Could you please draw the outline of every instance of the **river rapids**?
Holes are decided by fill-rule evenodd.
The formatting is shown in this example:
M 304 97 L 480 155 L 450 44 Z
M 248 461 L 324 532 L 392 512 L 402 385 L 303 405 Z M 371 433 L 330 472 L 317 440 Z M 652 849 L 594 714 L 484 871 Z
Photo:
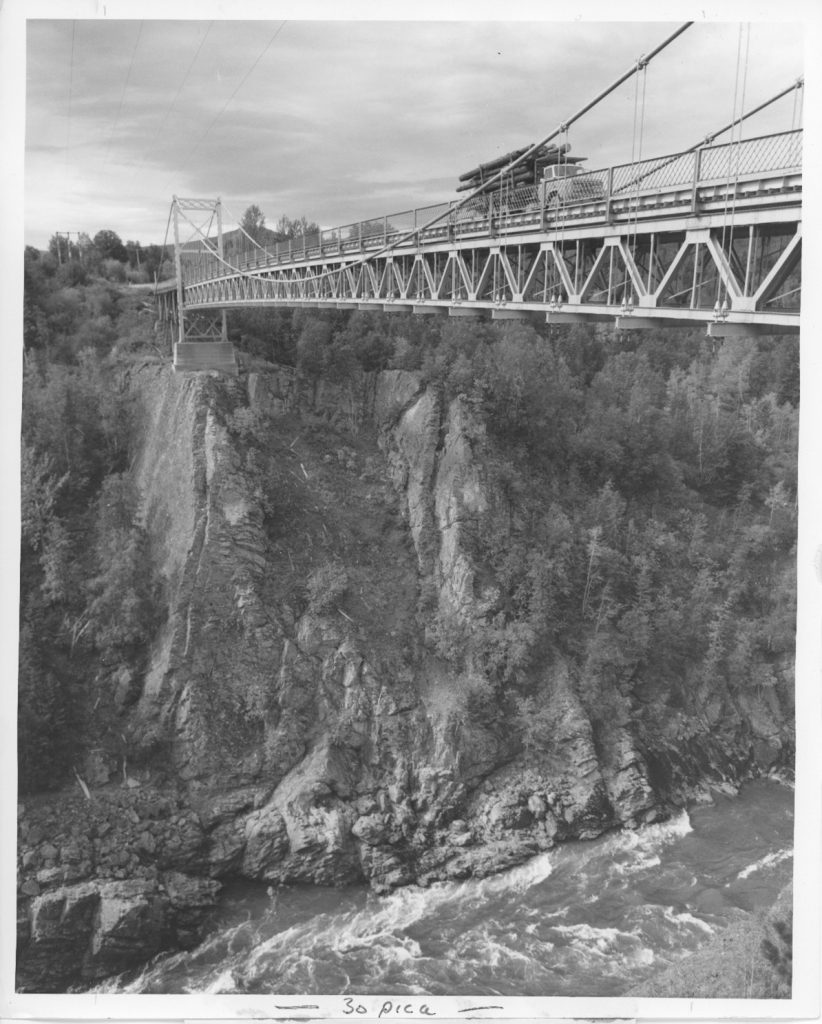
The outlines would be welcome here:
M 792 873 L 793 793 L 789 785 L 771 779 L 746 784 L 737 796 L 719 794 L 662 824 L 565 845 L 488 879 L 405 888 L 379 898 L 362 886 L 343 890 L 297 887 L 268 891 L 261 887 L 230 890 L 219 927 L 193 952 L 161 955 L 139 972 L 98 985 L 96 992 L 167 993 L 500 995 L 505 996 L 618 996 L 698 947 L 727 924 L 771 904 Z

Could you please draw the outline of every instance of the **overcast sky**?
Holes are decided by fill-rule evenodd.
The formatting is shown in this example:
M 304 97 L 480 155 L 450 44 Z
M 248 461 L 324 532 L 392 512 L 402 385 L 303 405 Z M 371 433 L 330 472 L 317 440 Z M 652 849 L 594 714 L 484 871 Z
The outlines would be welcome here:
M 163 241 L 171 196 L 220 196 L 235 218 L 256 201 L 272 225 L 282 213 L 330 226 L 452 198 L 459 174 L 495 156 L 543 137 L 673 31 L 679 22 L 499 22 L 107 20 L 28 20 L 27 29 L 26 108 L 26 242 L 43 247 L 54 231 L 116 230 L 124 240 Z M 743 32 L 743 60 L 737 63 L 741 26 L 734 22 L 696 23 L 648 66 L 641 152 L 648 157 L 685 148 L 732 118 L 738 66 L 737 102 L 752 107 L 788 85 L 803 72 L 802 31 L 799 23 L 754 24 Z M 572 152 L 587 157 L 590 168 L 629 161 L 640 140 L 633 133 L 635 85 L 631 80 L 571 129 Z M 795 113 L 791 96 L 748 123 L 747 134 L 789 129 Z

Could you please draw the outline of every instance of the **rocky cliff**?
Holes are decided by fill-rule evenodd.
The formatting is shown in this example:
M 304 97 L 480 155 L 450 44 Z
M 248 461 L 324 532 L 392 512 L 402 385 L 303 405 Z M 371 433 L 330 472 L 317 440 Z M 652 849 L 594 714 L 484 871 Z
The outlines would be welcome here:
M 683 703 L 687 682 L 660 679 L 656 688 L 623 686 L 609 714 L 598 714 L 581 688 L 579 668 L 562 657 L 532 658 L 525 673 L 546 742 L 533 743 L 492 675 L 483 643 L 499 627 L 500 582 L 478 552 L 475 534 L 499 499 L 488 465 L 494 454 L 482 417 L 465 397 L 448 398 L 409 371 L 368 374 L 345 386 L 307 381 L 285 367 L 230 380 L 145 368 L 131 381 L 142 410 L 139 452 L 131 471 L 141 497 L 153 568 L 163 585 L 167 614 L 142 665 L 103 667 L 111 727 L 80 774 L 90 788 L 90 800 L 75 792 L 71 825 L 44 799 L 20 808 L 20 979 L 29 990 L 57 989 L 73 976 L 91 979 L 130 966 L 166 945 L 191 942 L 217 898 L 219 880 L 241 877 L 273 884 L 369 882 L 376 891 L 498 871 L 568 838 L 591 838 L 612 827 L 652 822 L 709 783 L 729 782 L 778 763 L 790 753 L 790 710 L 771 687 L 740 702 L 718 679 L 712 693 L 695 692 Z

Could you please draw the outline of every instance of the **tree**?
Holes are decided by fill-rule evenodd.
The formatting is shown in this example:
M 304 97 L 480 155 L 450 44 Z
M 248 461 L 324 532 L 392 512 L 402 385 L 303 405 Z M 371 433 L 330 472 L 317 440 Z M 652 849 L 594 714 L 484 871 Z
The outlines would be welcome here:
M 125 246 L 128 256 L 129 267 L 139 269 L 141 266 L 141 247 L 139 241 L 133 240 L 127 240 Z
M 53 234 L 49 242 L 48 251 L 57 260 L 58 264 L 70 262 L 70 260 L 79 258 L 79 250 L 77 245 L 71 242 L 69 234 L 64 232 L 58 233 Z
M 368 220 L 352 225 L 348 232 L 348 238 L 356 239 L 361 238 L 364 240 L 368 239 L 383 238 L 383 236 L 396 231 L 396 228 L 382 219 L 376 220 Z
M 128 256 L 125 246 L 119 236 L 113 230 L 105 229 L 100 231 L 94 236 L 93 243 L 95 247 L 99 252 L 102 259 L 112 259 L 122 262 L 127 262 Z
M 264 240 L 263 236 L 265 229 L 265 216 L 257 204 L 252 204 L 245 211 L 241 220 L 240 225 L 244 232 L 254 240 L 257 244 L 263 244 Z
M 319 234 L 320 228 L 316 223 L 308 221 L 306 217 L 303 215 L 296 219 L 292 219 L 283 214 L 278 221 L 275 229 L 275 233 L 278 241 L 286 241 L 286 240 Z
M 332 336 L 332 328 L 330 323 L 320 320 L 311 320 L 303 327 L 297 343 L 297 364 L 300 370 L 312 376 L 319 376 L 323 371 Z

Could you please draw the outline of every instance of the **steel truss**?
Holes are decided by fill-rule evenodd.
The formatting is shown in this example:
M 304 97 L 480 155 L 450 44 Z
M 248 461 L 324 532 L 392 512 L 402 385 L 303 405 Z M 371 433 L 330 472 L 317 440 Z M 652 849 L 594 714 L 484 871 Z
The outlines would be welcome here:
M 724 224 L 684 229 L 674 223 L 638 226 L 634 232 L 600 233 L 568 231 L 558 238 L 510 237 L 503 242 L 475 241 L 458 245 L 434 245 L 413 253 L 388 253 L 365 262 L 343 257 L 257 271 L 252 275 L 236 274 L 188 285 L 185 290 L 186 310 L 279 305 L 371 305 L 384 310 L 425 305 L 549 313 L 573 313 L 597 318 L 605 315 L 644 316 L 673 321 L 728 321 L 797 329 L 801 290 L 801 221 L 771 221 L 749 216 L 737 218 L 732 232 Z

